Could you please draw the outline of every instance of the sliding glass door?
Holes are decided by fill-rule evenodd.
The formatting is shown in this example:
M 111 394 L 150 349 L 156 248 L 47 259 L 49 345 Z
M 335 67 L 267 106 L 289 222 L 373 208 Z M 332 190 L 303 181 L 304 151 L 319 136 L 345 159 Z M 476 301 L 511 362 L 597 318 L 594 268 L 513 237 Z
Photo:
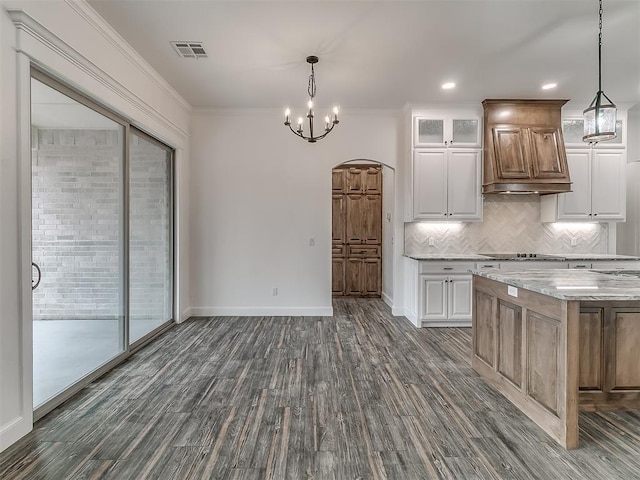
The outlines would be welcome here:
M 41 416 L 127 356 L 135 348 L 154 336 L 173 319 L 173 150 L 133 127 L 123 119 L 49 77 L 35 70 L 31 81 L 32 155 L 32 257 L 34 273 L 33 296 L 33 382 L 36 417 Z
M 125 126 L 33 77 L 31 86 L 32 98 L 32 259 L 40 274 L 40 284 L 33 290 L 34 406 L 41 405 L 121 353 L 125 351 L 125 277 L 124 204 Z
M 131 129 L 129 148 L 129 210 L 130 214 L 129 251 L 130 279 L 129 294 L 129 342 L 134 343 L 172 319 L 173 304 L 172 299 L 173 258 L 172 243 L 172 150 L 160 142 L 137 130 Z

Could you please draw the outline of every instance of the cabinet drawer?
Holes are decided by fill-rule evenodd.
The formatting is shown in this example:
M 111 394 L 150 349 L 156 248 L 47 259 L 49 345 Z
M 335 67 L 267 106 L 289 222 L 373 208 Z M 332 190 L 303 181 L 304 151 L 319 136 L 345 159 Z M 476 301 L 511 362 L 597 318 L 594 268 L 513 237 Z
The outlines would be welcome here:
M 344 257 L 345 255 L 345 245 L 332 245 L 332 256 L 337 257 Z
M 500 263 L 498 262 L 484 262 L 480 263 L 476 263 L 475 268 L 477 270 L 479 270 L 500 269 Z
M 593 265 L 589 262 L 568 262 L 568 268 L 571 269 L 591 269 Z
M 442 262 L 420 261 L 419 272 L 428 274 L 433 273 L 445 274 L 456 273 L 467 273 L 471 270 L 473 270 L 475 265 L 474 263 L 460 262 Z
M 380 257 L 381 253 L 381 247 L 378 245 L 364 245 L 360 246 L 350 245 L 348 247 L 348 255 L 351 257 Z

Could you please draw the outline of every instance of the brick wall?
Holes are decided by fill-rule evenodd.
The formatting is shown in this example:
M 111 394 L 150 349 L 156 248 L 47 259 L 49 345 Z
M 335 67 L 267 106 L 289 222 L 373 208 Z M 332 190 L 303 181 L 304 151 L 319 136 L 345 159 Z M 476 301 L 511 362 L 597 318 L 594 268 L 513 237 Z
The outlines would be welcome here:
M 170 165 L 167 151 L 135 135 L 130 136 L 130 209 L 131 213 L 130 232 L 130 313 L 132 321 L 140 319 L 168 320 L 172 318 L 170 295 L 171 280 L 170 235 Z
M 122 188 L 123 177 L 122 138 L 118 131 L 100 130 L 64 130 L 41 129 L 34 131 L 33 172 L 33 259 L 42 269 L 42 282 L 34 292 L 34 319 L 95 319 L 116 318 L 122 315 L 122 285 L 123 249 L 122 226 L 124 206 Z M 131 136 L 131 253 L 131 318 L 170 318 L 168 292 L 171 268 L 168 264 L 169 226 L 168 164 L 165 151 Z

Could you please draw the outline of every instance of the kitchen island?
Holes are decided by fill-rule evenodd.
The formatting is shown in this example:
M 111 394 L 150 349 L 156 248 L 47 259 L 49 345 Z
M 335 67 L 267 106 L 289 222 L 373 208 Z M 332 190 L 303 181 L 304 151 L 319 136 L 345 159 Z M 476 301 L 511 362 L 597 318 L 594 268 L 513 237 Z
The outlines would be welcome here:
M 552 437 L 567 449 L 578 447 L 578 410 L 614 410 L 627 409 L 640 410 L 640 271 L 534 270 L 510 271 L 489 270 L 473 272 L 473 342 L 472 365 L 475 370 Z

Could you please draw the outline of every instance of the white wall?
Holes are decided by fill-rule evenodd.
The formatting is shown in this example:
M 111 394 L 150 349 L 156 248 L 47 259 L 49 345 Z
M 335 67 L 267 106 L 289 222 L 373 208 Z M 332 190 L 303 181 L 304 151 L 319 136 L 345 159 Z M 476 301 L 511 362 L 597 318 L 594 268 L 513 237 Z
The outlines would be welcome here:
M 24 353 L 21 341 L 24 326 L 21 321 L 20 285 L 21 277 L 21 268 L 19 260 L 19 230 L 18 177 L 16 111 L 17 97 L 16 74 L 16 62 L 14 50 L 15 30 L 11 21 L 4 11 L 0 10 L 0 208 L 0 382 L 0 451 L 31 429 L 31 411 L 25 411 L 23 395 L 29 393 L 29 386 L 24 377 Z
M 189 130 L 190 106 L 163 80 L 83 1 L 52 0 L 43 2 L 0 0 L 0 104 L 1 108 L 0 183 L 0 300 L 0 451 L 32 429 L 32 371 L 30 263 L 31 250 L 30 233 L 31 227 L 29 121 L 29 67 L 32 63 L 123 116 L 139 127 L 176 148 L 177 224 L 177 302 L 178 318 L 189 316 L 188 293 L 189 273 L 188 254 Z M 13 24 L 6 12 L 17 8 L 11 14 Z
M 400 178 L 395 170 L 385 166 L 383 168 L 383 191 L 382 220 L 383 239 L 382 258 L 382 297 L 387 304 L 393 305 L 393 290 L 394 240 L 395 197 L 396 177 L 400 182 Z
M 395 168 L 397 161 L 398 126 L 397 111 L 383 111 L 343 114 L 340 123 L 328 137 L 313 145 L 294 136 L 282 123 L 282 112 L 278 110 L 243 111 L 197 112 L 192 119 L 191 168 L 191 303 L 194 315 L 327 315 L 331 313 L 331 168 L 348 160 L 362 159 L 380 162 Z M 271 295 L 273 287 L 278 288 L 278 296 Z M 315 238 L 315 246 L 309 246 L 310 237 Z

